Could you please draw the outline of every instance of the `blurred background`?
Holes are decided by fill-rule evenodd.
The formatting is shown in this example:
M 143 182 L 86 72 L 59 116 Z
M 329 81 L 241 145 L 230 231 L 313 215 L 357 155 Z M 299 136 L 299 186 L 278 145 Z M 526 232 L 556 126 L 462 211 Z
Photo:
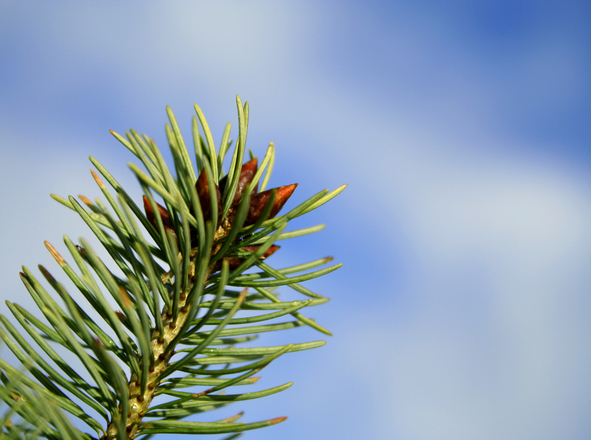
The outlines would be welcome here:
M 41 262 L 61 280 L 66 279 L 42 244 L 47 239 L 66 255 L 61 235 L 92 237 L 79 217 L 49 198 L 49 193 L 103 198 L 89 172 L 88 154 L 94 156 L 137 198 L 141 192 L 126 164 L 134 157 L 107 132 L 133 129 L 151 136 L 165 150 L 165 106 L 170 104 L 188 140 L 194 102 L 203 109 L 218 144 L 227 121 L 233 122 L 232 139 L 237 137 L 236 93 L 251 106 L 247 146 L 261 158 L 270 140 L 277 146 L 272 186 L 299 182 L 290 207 L 321 190 L 350 184 L 343 194 L 293 226 L 328 225 L 322 233 L 289 241 L 268 261 L 279 268 L 331 255 L 345 267 L 306 286 L 332 299 L 330 303 L 306 312 L 335 334 L 322 349 L 283 356 L 263 371 L 259 389 L 295 381 L 288 391 L 257 401 L 242 402 L 194 420 L 214 420 L 245 410 L 244 422 L 289 415 L 287 422 L 245 435 L 245 439 L 373 439 L 378 440 L 583 439 L 591 437 L 591 269 L 591 5 L 584 1 L 203 1 L 53 2 L 3 0 L 0 4 L 0 182 L 3 200 L 0 212 L 0 297 L 34 307 L 17 276 L 22 264 L 34 271 Z M 326 338 L 310 329 L 295 329 L 289 335 L 262 335 L 261 346 Z

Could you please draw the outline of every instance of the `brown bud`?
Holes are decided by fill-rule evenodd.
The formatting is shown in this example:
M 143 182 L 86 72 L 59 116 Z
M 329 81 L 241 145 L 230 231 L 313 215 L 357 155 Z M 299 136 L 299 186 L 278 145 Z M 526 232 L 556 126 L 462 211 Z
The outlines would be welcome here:
M 233 200 L 232 205 L 235 205 L 239 203 L 242 197 L 247 186 L 251 183 L 253 178 L 256 173 L 257 169 L 257 164 L 258 160 L 259 159 L 255 158 L 243 164 L 241 170 L 235 195 Z M 219 185 L 221 193 L 223 193 L 227 184 L 228 178 L 228 174 L 220 180 Z M 257 191 L 258 183 L 253 190 L 254 194 Z
M 243 165 L 241 171 L 234 199 L 232 204 L 237 204 L 241 199 L 247 186 L 251 183 L 254 176 L 256 174 L 257 168 L 258 159 L 254 158 Z M 254 189 L 254 194 L 257 191 L 258 183 Z
M 244 260 L 243 258 L 233 257 L 232 257 L 225 258 L 229 265 L 229 269 L 231 270 L 235 269 L 241 265 Z M 221 269 L 221 265 L 221 264 L 215 268 L 216 271 Z
M 228 257 L 227 260 L 229 264 L 229 269 L 235 269 L 241 265 L 246 259 L 237 257 Z M 273 245 L 259 257 L 260 260 L 264 260 L 276 252 L 281 246 Z M 249 246 L 246 246 L 240 249 L 243 251 L 250 252 L 256 252 L 260 247 L 260 245 L 253 245 Z
M 165 229 L 170 229 L 174 231 L 172 220 L 169 212 L 166 208 L 157 203 L 156 203 L 163 225 Z M 144 208 L 148 221 L 153 225 L 156 230 L 158 230 L 158 226 L 153 209 L 148 198 L 145 195 L 143 196 Z
M 254 195 L 251 200 L 248 214 L 245 222 L 245 226 L 250 225 L 255 223 L 261 215 L 265 206 L 270 198 L 272 190 L 276 190 L 275 198 L 268 218 L 272 218 L 276 216 L 293 193 L 298 184 L 294 184 L 286 186 L 281 186 L 275 189 L 271 189 Z
M 263 254 L 260 258 L 262 260 L 269 257 L 275 253 L 280 247 L 280 246 L 275 245 L 271 245 Z M 252 252 L 256 252 L 260 247 L 260 245 L 253 245 L 249 246 L 246 246 L 242 248 L 243 251 Z
M 205 221 L 211 220 L 212 205 L 210 196 L 207 176 L 204 168 L 200 174 L 195 186 L 196 186 L 197 193 Z M 218 186 L 214 184 L 215 188 L 215 194 L 217 199 L 218 209 L 218 217 L 217 221 L 219 222 L 219 218 L 221 215 L 221 194 Z

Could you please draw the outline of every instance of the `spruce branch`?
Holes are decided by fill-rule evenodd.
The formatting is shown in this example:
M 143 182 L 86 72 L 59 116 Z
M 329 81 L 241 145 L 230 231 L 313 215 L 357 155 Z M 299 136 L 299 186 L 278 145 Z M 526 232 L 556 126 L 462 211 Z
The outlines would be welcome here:
M 346 187 L 321 191 L 283 215 L 278 215 L 295 190 L 297 183 L 266 190 L 274 164 L 275 147 L 271 142 L 260 164 L 253 155 L 245 162 L 249 107 L 237 98 L 239 131 L 227 174 L 223 169 L 224 159 L 231 149 L 229 122 L 217 150 L 204 114 L 196 104 L 193 121 L 194 163 L 170 107 L 165 131 L 175 167 L 169 169 L 153 139 L 130 129 L 124 136 L 111 132 L 143 165 L 129 164 L 145 194 L 139 205 L 95 158 L 89 158 L 97 171 L 90 170 L 106 201 L 51 195 L 80 216 L 112 259 L 104 262 L 84 238 L 77 244 L 64 237 L 73 265 L 46 241 L 46 248 L 82 296 L 78 302 L 51 273 L 39 265 L 42 276 L 59 298 L 53 297 L 26 267 L 20 277 L 44 319 L 7 300 L 6 305 L 27 335 L 21 334 L 8 318 L 0 315 L 0 339 L 30 374 L 17 369 L 0 359 L 0 398 L 9 408 L 2 416 L 2 437 L 124 440 L 160 434 L 230 434 L 281 423 L 285 416 L 255 423 L 238 423 L 241 414 L 212 423 L 181 420 L 239 401 L 265 397 L 291 387 L 291 382 L 262 391 L 226 393 L 228 389 L 254 384 L 259 379 L 254 376 L 280 355 L 323 346 L 325 341 L 262 347 L 236 347 L 265 333 L 308 326 L 330 336 L 330 332 L 314 320 L 303 315 L 302 309 L 326 303 L 328 299 L 300 284 L 336 270 L 341 264 L 316 269 L 333 261 L 331 256 L 288 268 L 274 269 L 265 261 L 281 248 L 274 243 L 323 230 L 323 225 L 288 231 L 290 221 L 328 202 Z M 283 302 L 274 290 L 284 285 L 308 298 Z M 81 431 L 64 416 L 68 413 L 91 430 L 92 434 Z M 76 358 L 80 367 L 74 367 L 71 360 Z M 22 422 L 12 424 L 13 415 Z

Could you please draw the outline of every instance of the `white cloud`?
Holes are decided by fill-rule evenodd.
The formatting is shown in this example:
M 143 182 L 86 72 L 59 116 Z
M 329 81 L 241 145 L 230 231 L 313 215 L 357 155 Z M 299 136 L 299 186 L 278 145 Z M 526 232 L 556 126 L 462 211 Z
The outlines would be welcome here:
M 553 438 L 560 429 L 574 433 L 582 427 L 570 423 L 577 415 L 564 413 L 565 406 L 577 413 L 573 401 L 580 402 L 584 394 L 574 376 L 583 379 L 582 363 L 589 353 L 587 336 L 590 327 L 585 317 L 589 302 L 579 303 L 589 281 L 588 271 L 591 211 L 588 182 L 551 164 L 533 165 L 530 161 L 489 154 L 471 159 L 451 154 L 444 160 L 435 144 L 431 161 L 424 151 L 407 150 L 404 162 L 395 165 L 404 175 L 388 179 L 385 173 L 368 173 L 366 184 L 400 188 L 395 193 L 403 193 L 404 205 L 395 211 L 414 256 L 404 291 L 391 293 L 404 299 L 387 302 L 403 309 L 382 313 L 380 320 L 364 317 L 364 330 L 350 332 L 351 345 L 364 347 L 358 359 L 373 358 L 380 381 L 373 384 L 373 396 L 384 404 L 380 416 L 381 432 L 399 432 L 400 438 L 485 439 Z M 364 363 L 353 367 L 361 373 L 368 365 Z M 391 313 L 393 324 L 386 321 Z
M 503 84 L 488 89 L 487 79 L 468 75 L 452 80 L 458 66 L 471 67 L 457 50 L 449 64 L 440 68 L 447 79 L 422 95 L 417 81 L 412 98 L 433 103 L 431 113 L 419 116 L 420 106 L 407 112 L 406 102 L 390 100 L 386 106 L 363 94 L 368 84 L 347 84 L 331 66 L 322 64 L 313 51 L 324 25 L 335 26 L 327 9 L 319 19 L 312 6 L 258 2 L 230 2 L 221 7 L 202 2 L 179 3 L 144 10 L 122 5 L 116 14 L 95 5 L 74 6 L 39 21 L 39 59 L 50 72 L 47 78 L 28 71 L 60 99 L 72 99 L 79 87 L 91 87 L 101 75 L 112 75 L 134 109 L 145 94 L 182 96 L 188 106 L 195 99 L 233 116 L 233 102 L 218 98 L 239 92 L 253 103 L 253 137 L 266 126 L 277 128 L 281 160 L 291 162 L 302 155 L 315 158 L 305 171 L 309 176 L 352 185 L 344 195 L 353 207 L 345 225 L 361 224 L 370 211 L 371 227 L 383 233 L 385 272 L 374 274 L 383 286 L 401 270 L 387 260 L 390 243 L 407 242 L 404 290 L 379 293 L 359 311 L 354 301 L 364 285 L 340 285 L 334 277 L 334 294 L 350 300 L 335 324 L 341 348 L 328 371 L 342 371 L 316 382 L 327 393 L 310 404 L 315 410 L 332 406 L 327 424 L 361 424 L 374 431 L 368 438 L 459 439 L 531 438 L 552 439 L 560 433 L 584 432 L 580 406 L 589 390 L 588 373 L 582 367 L 589 358 L 587 297 L 591 212 L 590 183 L 564 164 L 540 161 L 534 154 L 514 154 L 525 149 L 500 132 L 490 141 L 489 106 Z M 19 217 L 0 236 L 4 249 L 3 269 L 9 294 L 26 295 L 13 270 L 16 262 L 50 262 L 41 240 L 67 233 L 73 238 L 90 235 L 75 216 L 48 199 L 43 192 L 99 194 L 87 172 L 88 163 L 64 153 L 50 159 L 50 152 L 59 145 L 80 145 L 76 137 L 50 141 L 33 130 L 27 139 L 5 128 L 0 136 L 4 145 L 19 145 L 20 153 L 3 151 L 1 180 L 11 211 L 4 211 L 4 226 L 12 211 Z M 547 60 L 562 60 L 557 51 L 539 52 L 524 61 L 525 68 L 538 72 L 531 87 L 537 90 L 566 76 L 568 80 L 554 95 L 570 96 L 580 88 L 580 76 Z M 370 406 L 377 413 L 344 420 L 332 393 L 349 382 L 364 383 L 360 395 L 351 396 L 350 404 L 360 412 Z M 402 50 L 406 47 L 427 49 L 422 29 L 405 26 L 408 45 L 396 44 L 402 61 L 428 64 L 430 54 Z M 458 124 L 443 133 L 435 112 L 462 114 L 467 108 L 473 110 L 464 118 L 451 118 Z M 349 271 L 373 249 L 361 239 Z M 290 144 L 289 133 L 296 133 L 314 142 Z M 85 150 L 100 151 L 101 145 L 84 145 Z M 353 357 L 348 351 L 351 344 L 360 350 Z M 261 433 L 260 438 L 274 438 L 271 431 Z M 137 187 L 131 178 L 123 186 Z M 564 59 L 574 66 L 571 52 Z M 189 93 L 185 87 L 197 83 Z

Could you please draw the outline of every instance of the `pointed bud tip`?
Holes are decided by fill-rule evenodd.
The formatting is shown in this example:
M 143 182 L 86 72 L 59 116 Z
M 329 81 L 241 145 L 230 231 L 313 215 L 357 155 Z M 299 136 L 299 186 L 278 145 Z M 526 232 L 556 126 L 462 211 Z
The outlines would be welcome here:
M 258 163 L 258 158 L 254 158 L 249 161 L 243 164 L 241 168 L 235 193 L 233 201 L 233 205 L 238 204 L 242 198 L 246 189 L 253 179 L 257 169 Z M 253 188 L 252 192 L 255 193 L 257 192 L 258 184 Z
M 269 218 L 275 217 L 283 207 L 287 201 L 291 196 L 298 185 L 297 183 L 285 186 L 281 186 L 277 188 L 277 191 L 271 212 Z
M 280 423 L 284 421 L 289 417 L 285 416 L 284 417 L 280 417 L 269 420 L 269 424 L 272 425 L 274 425 Z
M 250 160 L 243 164 L 242 169 L 242 171 L 252 170 L 256 170 L 258 166 L 258 158 L 254 158 Z
M 298 183 L 297 183 L 289 185 L 278 187 L 277 195 L 283 197 L 288 198 L 291 196 L 298 185 Z
M 245 224 L 245 226 L 251 225 L 257 221 L 261 215 L 273 192 L 275 192 L 275 197 L 269 214 L 268 219 L 273 218 L 276 216 L 293 193 L 298 184 L 298 183 L 266 190 L 260 193 L 256 194 L 251 198 L 249 210 Z

